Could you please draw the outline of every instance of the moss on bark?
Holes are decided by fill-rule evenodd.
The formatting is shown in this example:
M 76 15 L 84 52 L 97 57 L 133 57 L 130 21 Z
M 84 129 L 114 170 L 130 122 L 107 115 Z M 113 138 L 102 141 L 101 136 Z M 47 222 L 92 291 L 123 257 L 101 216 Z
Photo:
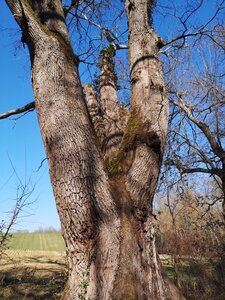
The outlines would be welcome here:
M 136 137 L 140 135 L 143 131 L 143 124 L 138 109 L 134 109 L 130 111 L 130 116 L 127 123 L 118 151 L 116 155 L 111 159 L 106 161 L 106 168 L 108 172 L 108 175 L 111 177 L 115 176 L 124 172 L 124 166 L 123 161 L 126 157 L 126 153 L 135 148 L 134 147 Z

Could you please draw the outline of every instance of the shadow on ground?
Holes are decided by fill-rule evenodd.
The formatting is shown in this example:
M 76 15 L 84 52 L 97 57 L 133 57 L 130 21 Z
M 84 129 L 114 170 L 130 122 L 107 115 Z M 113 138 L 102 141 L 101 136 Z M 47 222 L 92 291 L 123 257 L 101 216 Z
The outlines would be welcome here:
M 49 300 L 53 299 L 55 300 L 60 299 L 67 277 L 65 260 L 64 256 L 54 257 L 54 254 L 52 258 L 43 256 L 31 257 L 24 256 L 16 259 L 11 257 L 6 258 L 0 262 L 0 299 L 9 300 Z
M 215 260 L 197 257 L 188 257 L 183 256 L 177 257 L 177 273 L 176 275 L 174 265 L 170 256 L 166 255 L 161 255 L 161 259 L 165 272 L 170 279 L 178 286 L 178 277 L 179 279 L 179 286 L 183 295 L 185 296 L 187 300 L 225 300 L 225 261 L 222 259 Z

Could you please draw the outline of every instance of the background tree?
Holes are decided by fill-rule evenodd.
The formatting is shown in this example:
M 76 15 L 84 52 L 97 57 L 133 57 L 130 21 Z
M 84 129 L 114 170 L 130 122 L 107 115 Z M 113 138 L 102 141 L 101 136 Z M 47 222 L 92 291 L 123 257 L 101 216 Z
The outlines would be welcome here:
M 195 191 L 197 190 L 186 186 L 183 190 L 182 194 L 178 194 L 175 188 L 169 188 L 166 199 L 162 197 L 158 202 L 159 206 L 157 240 L 157 246 L 164 260 L 167 260 L 168 268 L 171 272 L 174 268 L 174 279 L 187 299 L 224 299 L 224 282 L 225 278 L 224 269 L 224 230 L 221 224 L 223 220 L 221 213 L 221 208 L 217 205 L 212 206 L 210 211 L 206 213 L 205 208 L 199 204 L 202 200 L 202 193 Z
M 33 192 L 35 188 L 36 187 L 31 184 L 30 180 L 24 180 L 20 179 L 13 166 L 14 171 L 13 174 L 15 174 L 18 181 L 18 183 L 16 197 L 14 200 L 13 207 L 10 211 L 5 212 L 1 211 L 0 234 L 0 259 L 1 261 L 2 257 L 6 255 L 6 251 L 8 248 L 8 244 L 10 239 L 12 235 L 12 231 L 17 223 L 19 218 L 22 218 L 28 215 L 28 210 L 34 202 L 35 201 L 29 201 L 29 199 Z
M 225 156 L 224 143 L 224 116 L 225 112 L 224 91 L 224 73 L 222 67 L 224 63 L 224 51 L 223 44 L 220 46 L 207 39 L 202 40 L 191 49 L 188 45 L 185 50 L 179 51 L 179 58 L 176 56 L 176 62 L 170 70 L 170 81 L 168 87 L 170 94 L 170 100 L 172 104 L 170 133 L 168 137 L 169 145 L 170 149 L 166 163 L 168 167 L 174 166 L 183 174 L 193 174 L 197 173 L 208 174 L 215 182 L 214 186 L 221 190 L 220 194 L 214 191 L 214 195 L 208 203 L 208 208 L 217 202 L 221 202 L 223 215 L 224 215 L 225 175 L 225 167 L 224 160 Z M 184 67 L 183 61 L 187 61 Z

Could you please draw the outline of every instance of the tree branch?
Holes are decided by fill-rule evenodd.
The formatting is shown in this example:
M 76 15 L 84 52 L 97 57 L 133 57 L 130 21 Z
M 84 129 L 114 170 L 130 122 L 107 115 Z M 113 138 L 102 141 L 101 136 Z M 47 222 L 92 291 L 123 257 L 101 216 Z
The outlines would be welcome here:
M 188 174 L 199 173 L 206 173 L 219 176 L 220 178 L 222 174 L 221 170 L 216 168 L 212 169 L 198 168 L 187 168 L 179 166 L 179 169 L 180 167 L 182 173 Z
M 128 49 L 128 45 L 125 45 L 116 43 L 114 42 L 119 40 L 118 39 L 116 35 L 110 30 L 108 28 L 104 27 L 99 24 L 95 22 L 94 22 L 83 13 L 82 12 L 80 18 L 84 20 L 89 23 L 89 24 L 94 26 L 98 28 L 104 35 L 109 43 L 113 46 L 115 50 L 119 50 Z M 68 12 L 72 15 L 74 16 L 76 15 L 71 12 Z
M 186 33 L 188 29 L 186 24 L 189 18 L 202 6 L 203 2 L 202 0 L 201 0 L 198 6 L 188 15 L 184 21 L 182 21 L 182 17 L 180 18 L 179 19 L 183 26 L 184 26 L 184 30 L 182 34 L 168 41 L 163 42 L 160 47 L 164 47 L 174 43 L 175 42 L 180 40 L 184 40 L 183 41 L 180 47 L 184 46 L 186 38 L 194 36 L 199 36 L 205 35 L 212 39 L 216 44 L 218 44 L 217 43 L 213 37 L 212 34 L 213 30 L 207 29 L 207 27 L 216 17 L 219 13 L 221 11 L 225 8 L 224 5 L 223 7 L 225 1 L 224 0 L 218 5 L 216 10 L 209 20 L 204 24 L 197 30 L 195 32 L 187 33 Z M 221 44 L 218 45 L 221 47 Z
M 169 91 L 171 93 L 175 93 L 179 100 L 180 101 L 172 101 L 172 102 L 174 105 L 179 107 L 193 123 L 195 123 L 198 128 L 203 132 L 209 143 L 210 144 L 213 151 L 220 159 L 224 159 L 225 157 L 225 152 L 221 146 L 217 143 L 213 134 L 210 130 L 207 124 L 199 120 L 192 114 L 191 110 L 184 102 L 180 96 L 177 92 Z
M 207 156 L 204 151 L 201 150 L 198 146 L 193 144 L 185 135 L 183 135 L 179 132 L 175 130 L 174 131 L 175 134 L 180 136 L 185 142 L 190 147 L 197 151 L 198 154 L 205 164 L 209 164 L 212 169 L 214 168 L 214 166 L 212 160 L 209 158 Z
M 47 27 L 43 25 L 35 14 L 35 13 L 30 4 L 27 0 L 16 0 L 14 1 L 10 0 L 6 0 L 6 2 L 11 11 L 12 12 L 15 19 L 24 32 L 25 33 L 30 35 L 33 39 L 37 40 L 41 37 L 43 37 L 43 33 L 47 31 L 48 31 Z
M 24 106 L 13 110 L 8 111 L 2 114 L 0 114 L 0 119 L 4 119 L 10 117 L 12 115 L 14 115 L 30 111 L 33 111 L 35 108 L 35 102 L 31 102 Z

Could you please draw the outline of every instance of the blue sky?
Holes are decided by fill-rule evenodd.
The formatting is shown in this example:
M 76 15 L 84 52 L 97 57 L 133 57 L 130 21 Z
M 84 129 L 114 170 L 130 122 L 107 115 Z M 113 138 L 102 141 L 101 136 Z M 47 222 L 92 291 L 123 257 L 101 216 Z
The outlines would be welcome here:
M 47 227 L 52 226 L 56 228 L 60 228 L 59 222 L 51 187 L 49 180 L 47 161 L 44 162 L 42 167 L 37 173 L 37 170 L 45 156 L 44 150 L 35 111 L 34 111 L 15 121 L 7 119 L 0 121 L 0 134 L 1 138 L 0 151 L 1 164 L 0 183 L 0 219 L 7 219 L 7 211 L 12 210 L 17 193 L 17 188 L 19 184 L 19 179 L 23 182 L 31 180 L 32 184 L 37 186 L 28 201 L 37 201 L 24 211 L 15 228 L 18 229 L 36 230 L 40 227 Z M 22 106 L 29 102 L 33 101 L 33 96 L 31 84 L 30 73 L 29 59 L 27 51 L 17 48 L 22 46 L 20 41 L 21 37 L 20 31 L 4 1 L 0 4 L 1 11 L 0 30 L 0 54 L 1 76 L 0 103 L 0 113 Z M 14 167 L 19 178 L 14 173 Z

